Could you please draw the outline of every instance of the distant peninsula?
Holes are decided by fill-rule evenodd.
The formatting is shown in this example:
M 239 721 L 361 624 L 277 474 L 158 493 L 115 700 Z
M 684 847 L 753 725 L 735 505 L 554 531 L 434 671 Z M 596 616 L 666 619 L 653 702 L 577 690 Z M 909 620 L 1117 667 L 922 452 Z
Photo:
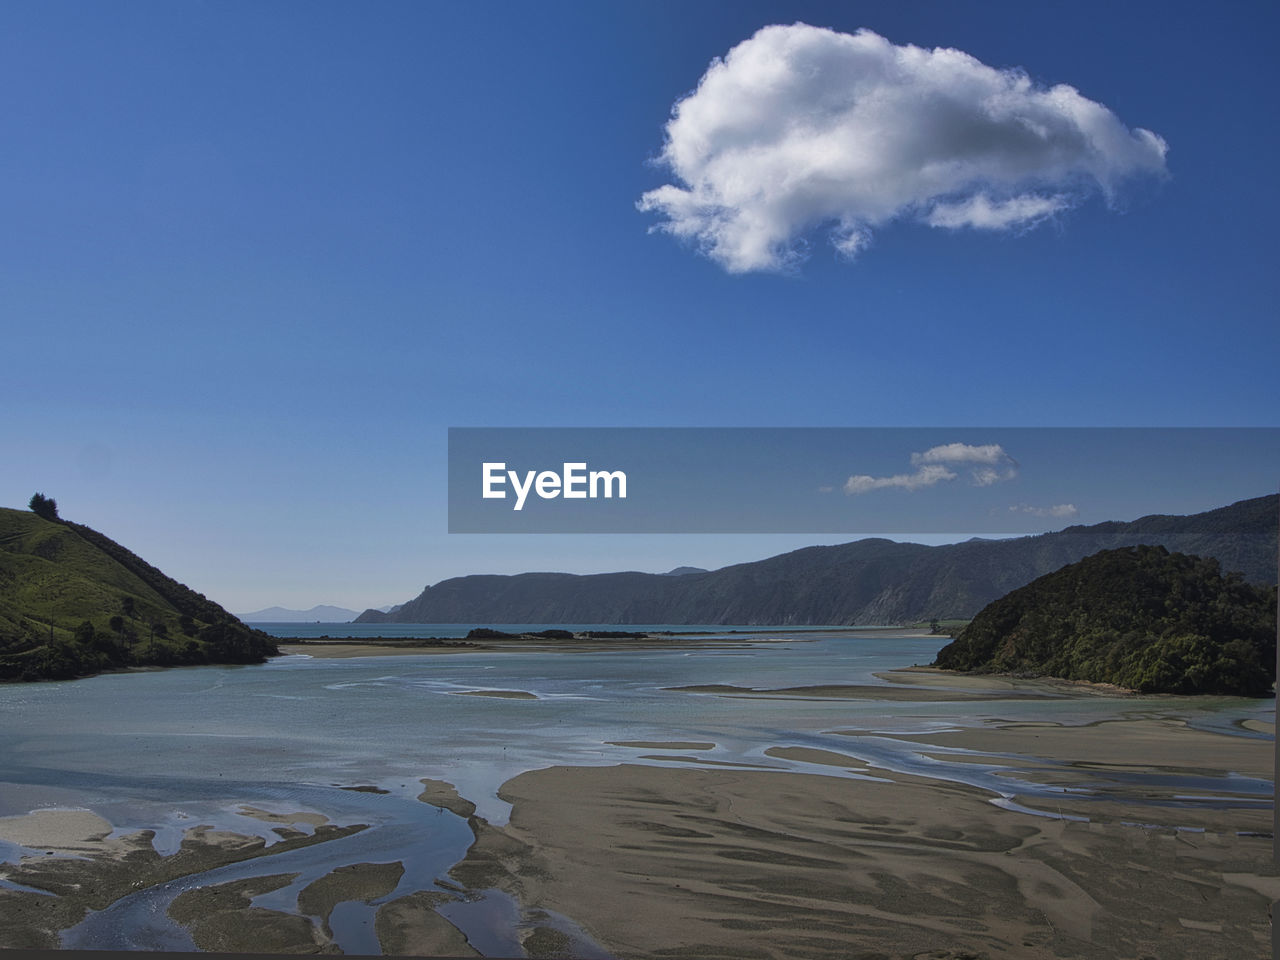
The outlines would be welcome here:
M 291 609 L 275 606 L 251 612 L 237 614 L 238 619 L 248 622 L 303 622 L 344 623 L 351 622 L 358 615 L 357 611 L 341 607 L 321 604 L 306 610 Z
M 934 666 L 962 671 L 1011 673 L 1110 684 L 1145 693 L 1204 694 L 1267 696 L 1273 691 L 1276 656 L 1276 588 L 1250 585 L 1238 574 L 1223 574 L 1216 560 L 1172 552 L 1157 545 L 1105 550 L 1040 578 L 986 606 L 937 656 Z
M 60 519 L 54 500 L 36 494 L 30 512 L 0 507 L 0 681 L 65 679 L 132 667 L 219 663 L 261 663 L 278 652 L 274 639 L 249 627 L 214 602 L 169 577 L 121 545 L 89 527 Z
M 989 603 L 1043 575 L 1102 550 L 1141 544 L 1164 545 L 1167 549 L 1218 559 L 1225 571 L 1239 571 L 1247 582 L 1275 584 L 1278 498 L 1272 494 L 1189 516 L 1151 515 L 1134 521 L 1072 526 L 1053 533 L 999 540 L 976 539 L 937 547 L 872 538 L 839 545 L 809 547 L 763 560 L 706 571 L 679 567 L 667 574 L 624 572 L 587 575 L 541 572 L 510 576 L 477 575 L 452 578 L 432 585 L 391 613 L 367 609 L 356 623 L 517 623 L 815 625 L 887 625 L 970 618 Z

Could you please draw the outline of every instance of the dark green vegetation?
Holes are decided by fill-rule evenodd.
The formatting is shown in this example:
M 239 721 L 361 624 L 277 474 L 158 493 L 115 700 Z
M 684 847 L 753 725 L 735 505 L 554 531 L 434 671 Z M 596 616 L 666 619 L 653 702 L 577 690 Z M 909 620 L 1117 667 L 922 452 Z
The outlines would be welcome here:
M 40 505 L 44 514 L 0 508 L 0 680 L 63 679 L 131 666 L 218 663 L 257 663 L 278 652 L 272 637 L 249 628 L 218 605 L 168 577 L 120 545 L 88 527 L 57 519 L 56 505 L 46 497 Z
M 959 670 L 1028 674 L 1113 684 L 1142 692 L 1267 696 L 1275 678 L 1276 636 L 1276 588 L 1252 586 L 1237 574 L 1222 575 L 1218 561 L 1169 551 L 1161 547 L 1139 547 L 1103 551 L 1038 579 L 983 608 L 953 642 L 939 652 L 935 666 Z
M 30 510 L 42 518 L 50 520 L 59 520 L 56 500 L 38 492 L 31 497 L 28 505 Z
M 1160 544 L 1177 551 L 1218 558 L 1225 570 L 1240 571 L 1250 583 L 1276 583 L 1277 497 L 1273 495 L 1190 516 L 1149 516 L 1129 523 L 1111 522 L 1007 540 L 977 540 L 937 547 L 875 539 L 808 548 L 756 562 L 676 576 L 630 572 L 582 576 L 558 573 L 458 577 L 435 584 L 391 614 L 365 610 L 356 623 L 564 623 L 801 625 L 808 624 L 898 624 L 970 618 L 988 603 L 1042 575 L 1102 550 L 1138 544 Z

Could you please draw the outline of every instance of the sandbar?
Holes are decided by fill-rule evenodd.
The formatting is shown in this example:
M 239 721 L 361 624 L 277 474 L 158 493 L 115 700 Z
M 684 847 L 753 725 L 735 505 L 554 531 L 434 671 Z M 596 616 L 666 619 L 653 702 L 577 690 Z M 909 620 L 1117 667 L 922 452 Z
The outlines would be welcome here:
M 455 695 L 464 696 L 474 696 L 516 700 L 535 700 L 540 699 L 534 694 L 526 691 L 495 689 L 486 689 L 484 690 L 454 691 Z
M 320 813 L 307 811 L 297 811 L 286 813 L 277 813 L 250 805 L 240 805 L 238 813 L 267 822 L 292 825 L 298 823 L 305 823 L 315 828 L 329 822 L 329 818 Z M 347 789 L 361 789 L 359 788 L 343 788 Z
M 994 721 L 979 727 L 914 734 L 874 734 L 925 744 L 960 748 L 988 755 L 1011 754 L 1032 756 L 1066 763 L 1213 773 L 1231 773 L 1271 780 L 1274 755 L 1273 741 L 1255 737 L 1233 736 L 1195 729 L 1179 718 L 1136 718 L 1108 720 L 1078 725 L 1038 722 Z M 866 736 L 865 730 L 831 732 L 852 736 Z
M 1063 695 L 1034 689 L 968 690 L 954 688 L 940 689 L 909 685 L 839 684 L 812 685 L 776 688 L 755 688 L 721 684 L 698 684 L 664 688 L 670 691 L 731 697 L 788 699 L 839 699 L 882 700 L 912 702 L 950 702 L 1019 699 L 1061 699 Z
M 0 818 L 0 839 L 25 847 L 74 854 L 96 854 L 112 852 L 117 847 L 106 840 L 114 828 L 108 821 L 88 809 L 38 809 L 26 815 Z
M 403 643 L 355 643 L 336 641 L 311 640 L 306 642 L 279 642 L 277 646 L 281 654 L 300 654 L 319 659 L 339 659 L 376 656 L 433 655 L 473 652 L 489 649 L 483 645 L 460 641 L 451 645 L 427 645 L 410 641 Z
M 958 692 L 1002 692 L 1021 695 L 1037 694 L 1048 697 L 1078 697 L 1091 696 L 1114 697 L 1135 697 L 1144 696 L 1113 684 L 1069 680 L 1051 677 L 1023 677 L 994 673 L 968 673 L 917 665 L 880 672 L 874 675 L 890 683 L 945 689 Z
M 787 747 L 770 747 L 764 751 L 767 756 L 778 758 L 845 768 L 863 768 L 867 766 L 865 761 L 855 757 L 833 751 L 821 749 L 795 746 Z
M 610 745 L 650 749 L 683 750 L 703 751 L 714 749 L 716 744 L 712 742 L 702 741 L 653 741 L 635 740 L 633 741 L 605 741 Z

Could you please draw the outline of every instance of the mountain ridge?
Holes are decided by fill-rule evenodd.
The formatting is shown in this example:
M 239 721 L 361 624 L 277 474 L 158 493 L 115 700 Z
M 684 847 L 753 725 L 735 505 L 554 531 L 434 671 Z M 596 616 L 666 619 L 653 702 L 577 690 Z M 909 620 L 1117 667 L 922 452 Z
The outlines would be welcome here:
M 1215 559 L 1255 583 L 1275 583 L 1278 496 L 1273 494 L 1186 516 L 1152 514 L 1133 521 L 1111 521 L 1025 537 L 930 546 L 872 538 L 836 545 L 811 546 L 764 559 L 681 576 L 627 572 L 582 575 L 544 572 L 507 575 L 482 574 L 447 579 L 427 588 L 392 614 L 369 610 L 356 617 L 356 623 L 729 623 L 762 625 L 891 624 L 973 616 L 988 603 L 1038 577 L 1102 550 L 1145 543 Z

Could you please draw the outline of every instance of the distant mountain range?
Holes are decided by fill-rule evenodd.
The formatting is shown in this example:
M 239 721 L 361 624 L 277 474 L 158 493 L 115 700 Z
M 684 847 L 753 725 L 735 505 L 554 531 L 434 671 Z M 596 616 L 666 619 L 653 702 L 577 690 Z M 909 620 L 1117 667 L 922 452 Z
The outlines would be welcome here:
M 350 622 L 358 615 L 356 611 L 341 607 L 326 605 L 318 605 L 304 611 L 274 606 L 253 612 L 236 614 L 243 622 Z
M 1192 516 L 1152 515 L 1133 521 L 1069 527 L 1059 532 L 1002 540 L 980 540 L 934 547 L 872 538 L 834 546 L 817 546 L 713 571 L 663 574 L 628 572 L 588 575 L 529 573 L 511 576 L 477 575 L 449 579 L 430 587 L 392 613 L 366 609 L 356 623 L 707 623 L 778 625 L 827 624 L 897 624 L 937 618 L 970 618 L 993 600 L 1041 576 L 1104 549 L 1147 544 L 1220 560 L 1225 571 L 1239 571 L 1251 583 L 1276 583 L 1278 497 L 1272 494 Z
M 318 605 L 306 610 L 289 609 L 275 606 L 252 612 L 236 614 L 239 619 L 246 622 L 305 622 L 344 623 L 353 621 L 358 615 L 357 611 L 332 605 Z M 401 605 L 390 605 L 377 609 L 383 613 L 392 613 L 399 609 Z

